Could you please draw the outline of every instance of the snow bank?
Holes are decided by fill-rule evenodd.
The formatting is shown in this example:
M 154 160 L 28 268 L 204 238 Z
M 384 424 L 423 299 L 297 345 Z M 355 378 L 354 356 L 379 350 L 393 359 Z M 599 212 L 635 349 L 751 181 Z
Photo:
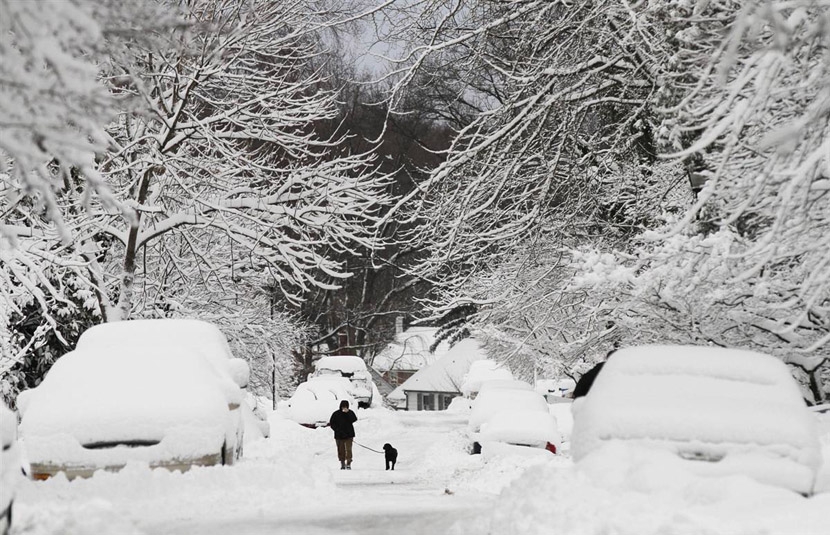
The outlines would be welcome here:
M 118 473 L 98 472 L 91 478 L 69 481 L 61 474 L 44 482 L 27 481 L 19 489 L 15 514 L 19 532 L 34 535 L 98 535 L 103 534 L 134 535 L 159 533 L 178 521 L 190 521 L 195 517 L 219 524 L 289 513 L 313 503 L 330 499 L 337 493 L 331 472 L 316 461 L 318 452 L 334 450 L 330 430 L 308 430 L 273 413 L 269 419 L 273 437 L 246 445 L 246 457 L 231 466 L 195 467 L 185 473 L 149 468 L 145 463 L 131 463 Z
M 790 491 L 763 485 L 743 476 L 704 478 L 685 470 L 687 464 L 668 452 L 647 452 L 618 442 L 605 455 L 589 456 L 575 467 L 553 462 L 533 466 L 507 488 L 496 501 L 491 515 L 471 524 L 457 525 L 451 533 L 520 533 L 524 535 L 545 535 L 552 532 L 588 535 L 754 535 L 764 533 L 778 535 L 825 535 L 830 524 L 830 494 L 818 495 L 808 499 Z
M 458 396 L 453 398 L 447 408 L 447 412 L 467 414 L 471 411 L 472 407 L 472 401 L 468 398 Z
M 572 402 L 558 402 L 556 403 L 549 403 L 548 407 L 550 412 L 556 419 L 558 429 L 561 434 L 563 442 L 570 442 L 573 426 Z

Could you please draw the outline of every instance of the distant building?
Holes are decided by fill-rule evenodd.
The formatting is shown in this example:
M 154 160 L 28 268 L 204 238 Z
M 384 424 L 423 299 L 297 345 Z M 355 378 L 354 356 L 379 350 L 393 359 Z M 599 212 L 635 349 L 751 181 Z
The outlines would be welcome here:
M 408 410 L 446 410 L 453 398 L 461 395 L 461 385 L 473 362 L 487 358 L 486 354 L 475 339 L 466 339 L 459 342 L 432 363 L 416 372 L 399 386 L 387 397 L 388 401 L 400 408 Z
M 430 348 L 435 341 L 436 327 L 410 327 L 404 331 L 400 322 L 397 326 L 398 330 L 394 340 L 380 353 L 373 360 L 372 367 L 380 373 L 384 380 L 395 387 L 399 386 L 421 369 L 441 358 L 449 348 L 446 343 L 439 344 L 434 353 L 430 352 Z

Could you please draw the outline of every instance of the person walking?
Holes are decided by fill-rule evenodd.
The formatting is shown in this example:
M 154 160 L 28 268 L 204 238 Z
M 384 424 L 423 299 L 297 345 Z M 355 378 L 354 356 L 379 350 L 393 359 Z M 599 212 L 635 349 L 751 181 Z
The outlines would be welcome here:
M 338 455 L 341 465 L 341 470 L 351 470 L 352 456 L 352 446 L 355 432 L 353 424 L 357 421 L 357 417 L 355 413 L 349 409 L 349 402 L 346 400 L 341 400 L 339 409 L 333 413 L 330 418 L 329 425 L 334 432 Z

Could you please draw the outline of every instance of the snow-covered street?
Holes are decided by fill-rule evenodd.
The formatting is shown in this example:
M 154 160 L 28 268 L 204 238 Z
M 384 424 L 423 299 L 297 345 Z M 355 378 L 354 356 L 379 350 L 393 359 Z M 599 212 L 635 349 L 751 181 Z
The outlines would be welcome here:
M 447 412 L 396 412 L 383 409 L 358 410 L 357 442 L 378 450 L 384 442 L 394 443 L 400 453 L 398 469 L 385 472 L 383 455 L 355 446 L 353 471 L 340 471 L 330 429 L 306 429 L 276 413 L 271 416 L 272 437 L 248 444 L 245 459 L 236 466 L 197 468 L 183 474 L 133 465 L 116 474 L 99 472 L 92 478 L 68 482 L 62 475 L 44 482 L 26 482 L 19 490 L 13 535 L 91 535 L 104 533 L 122 535 L 247 535 L 266 534 L 322 535 L 335 534 L 510 534 L 549 533 L 552 528 L 575 535 L 598 535 L 604 533 L 670 535 L 825 535 L 830 521 L 830 493 L 824 492 L 807 499 L 784 489 L 761 485 L 745 477 L 703 478 L 685 473 L 669 458 L 635 456 L 628 463 L 612 456 L 575 467 L 567 455 L 493 458 L 467 454 L 464 434 L 466 414 Z
M 504 472 L 493 473 L 494 481 L 482 476 L 482 457 L 467 455 L 462 434 L 466 416 L 444 412 L 410 413 L 374 409 L 358 411 L 357 442 L 378 450 L 384 442 L 392 442 L 401 453 L 396 471 L 385 471 L 383 455 L 355 445 L 352 471 L 340 471 L 330 429 L 306 429 L 276 414 L 271 417 L 272 438 L 248 444 L 245 459 L 237 466 L 200 468 L 181 474 L 134 465 L 117 474 L 99 472 L 92 479 L 69 482 L 61 476 L 45 482 L 28 482 L 20 489 L 16 512 L 18 522 L 14 533 L 84 535 L 105 532 L 131 534 L 258 534 L 388 533 L 401 530 L 406 533 L 444 533 L 492 505 L 495 495 L 491 492 L 506 481 Z

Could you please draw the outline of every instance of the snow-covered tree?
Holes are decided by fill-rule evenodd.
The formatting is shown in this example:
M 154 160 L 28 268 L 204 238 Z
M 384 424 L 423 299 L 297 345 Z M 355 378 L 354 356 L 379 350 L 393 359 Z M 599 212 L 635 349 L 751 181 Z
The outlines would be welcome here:
M 89 3 L 81 0 L 22 2 L 15 0 L 1 0 L 0 5 L 0 176 L 4 206 L 12 206 L 26 197 L 33 199 L 55 224 L 65 242 L 72 238 L 62 224 L 63 214 L 55 195 L 74 170 L 82 170 L 94 189 L 103 182 L 94 162 L 94 154 L 108 145 L 103 126 L 113 110 L 106 89 L 97 79 L 98 67 L 93 63 L 94 53 L 103 42 L 102 29 L 90 12 Z M 13 229 L 7 229 L 4 221 L 0 231 L 13 239 Z
M 482 110 L 472 122 L 461 129 L 445 161 L 418 190 L 398 203 L 400 208 L 411 208 L 412 218 L 423 222 L 416 237 L 431 254 L 415 271 L 439 284 L 460 287 L 475 272 L 486 271 L 528 238 L 555 224 L 588 234 L 594 231 L 586 223 L 591 213 L 599 220 L 617 220 L 620 203 L 602 191 L 625 176 L 634 190 L 647 183 L 649 171 L 640 166 L 653 158 L 648 101 L 656 82 L 638 50 L 641 37 L 634 30 L 636 19 L 622 3 L 566 2 L 494 2 L 483 0 L 471 3 L 431 2 L 420 23 L 428 36 L 411 51 L 402 83 L 422 80 L 421 69 L 447 58 L 466 67 L 467 72 L 483 71 L 457 90 L 467 109 L 473 99 Z
M 288 299 L 311 286 L 326 284 L 315 273 L 343 278 L 349 275 L 340 262 L 325 254 L 328 248 L 344 253 L 375 245 L 369 224 L 384 201 L 380 191 L 384 180 L 369 172 L 370 158 L 365 154 L 337 154 L 338 139 L 319 139 L 313 126 L 334 116 L 336 92 L 324 88 L 325 81 L 315 63 L 320 54 L 314 30 L 322 26 L 302 4 L 283 1 L 242 2 L 208 0 L 190 3 L 184 17 L 189 26 L 174 30 L 154 47 L 127 46 L 114 53 L 107 74 L 113 93 L 134 103 L 109 129 L 115 147 L 99 166 L 120 204 L 120 213 L 102 209 L 96 216 L 98 249 L 109 249 L 109 270 L 97 284 L 108 289 L 115 278 L 115 300 L 102 303 L 107 319 L 127 318 L 134 303 L 137 266 L 145 246 L 169 233 L 207 229 L 225 235 L 253 270 L 267 271 Z M 232 258 L 214 258 L 215 262 L 228 264 Z
M 55 264 L 97 302 L 90 312 L 106 320 L 126 319 L 135 309 L 140 316 L 158 315 L 157 305 L 179 304 L 181 310 L 198 311 L 200 301 L 188 286 L 204 285 L 254 303 L 253 295 L 267 285 L 275 287 L 281 299 L 298 299 L 300 293 L 318 285 L 329 289 L 348 276 L 345 257 L 378 246 L 372 227 L 376 213 L 384 203 L 385 178 L 374 172 L 370 154 L 343 151 L 341 137 L 319 137 L 319 124 L 337 117 L 337 89 L 324 77 L 321 33 L 342 21 L 339 13 L 307 4 L 275 0 L 250 2 L 200 0 L 148 4 L 176 23 L 153 26 L 151 17 L 143 34 L 113 30 L 94 35 L 101 43 L 88 79 L 69 76 L 59 81 L 90 96 L 102 94 L 115 112 L 111 123 L 90 118 L 84 124 L 98 124 L 95 137 L 66 125 L 62 139 L 101 143 L 84 145 L 88 169 L 77 160 L 68 161 L 65 173 L 56 154 L 48 153 L 44 169 L 61 180 L 56 188 L 45 180 L 21 179 L 17 154 L 8 153 L 9 171 L 4 177 L 4 224 L 2 274 L 12 283 L 3 289 L 5 319 L 34 298 L 43 306 L 44 321 L 55 328 L 54 311 L 46 310 L 48 302 L 70 298 L 44 291 L 63 288 L 51 278 Z M 127 9 L 110 2 L 84 10 L 90 21 L 131 21 Z M 168 286 L 169 271 L 177 269 L 192 279 Z M 40 208 L 47 199 L 53 204 L 60 219 Z M 103 83 L 95 93 L 85 84 L 94 82 L 97 72 Z M 49 191 L 49 197 L 30 192 L 32 183 Z M 73 39 L 73 19 L 67 19 L 69 40 Z M 20 355 L 20 348 L 10 348 L 6 355 Z M 248 285 L 243 289 L 232 287 L 244 279 Z M 237 314 L 235 307 L 226 307 L 224 314 Z
M 525 349 L 542 361 L 551 353 L 561 362 L 604 344 L 661 341 L 747 346 L 774 353 L 806 372 L 814 397 L 826 395 L 820 381 L 828 340 L 827 180 L 825 172 L 827 3 L 819 2 L 666 1 L 660 2 L 516 2 L 428 3 L 418 24 L 430 36 L 404 58 L 417 67 L 404 75 L 401 84 L 419 81 L 417 68 L 446 59 L 482 68 L 457 94 L 468 109 L 469 95 L 488 95 L 490 105 L 462 130 L 446 161 L 423 187 L 417 216 L 426 221 L 418 238 L 433 252 L 420 271 L 445 288 L 432 305 L 439 314 L 470 303 L 477 310 L 469 320 L 487 326 L 507 357 Z M 688 183 L 704 177 L 709 183 L 694 199 Z M 662 168 L 653 162 L 658 153 L 671 164 Z

